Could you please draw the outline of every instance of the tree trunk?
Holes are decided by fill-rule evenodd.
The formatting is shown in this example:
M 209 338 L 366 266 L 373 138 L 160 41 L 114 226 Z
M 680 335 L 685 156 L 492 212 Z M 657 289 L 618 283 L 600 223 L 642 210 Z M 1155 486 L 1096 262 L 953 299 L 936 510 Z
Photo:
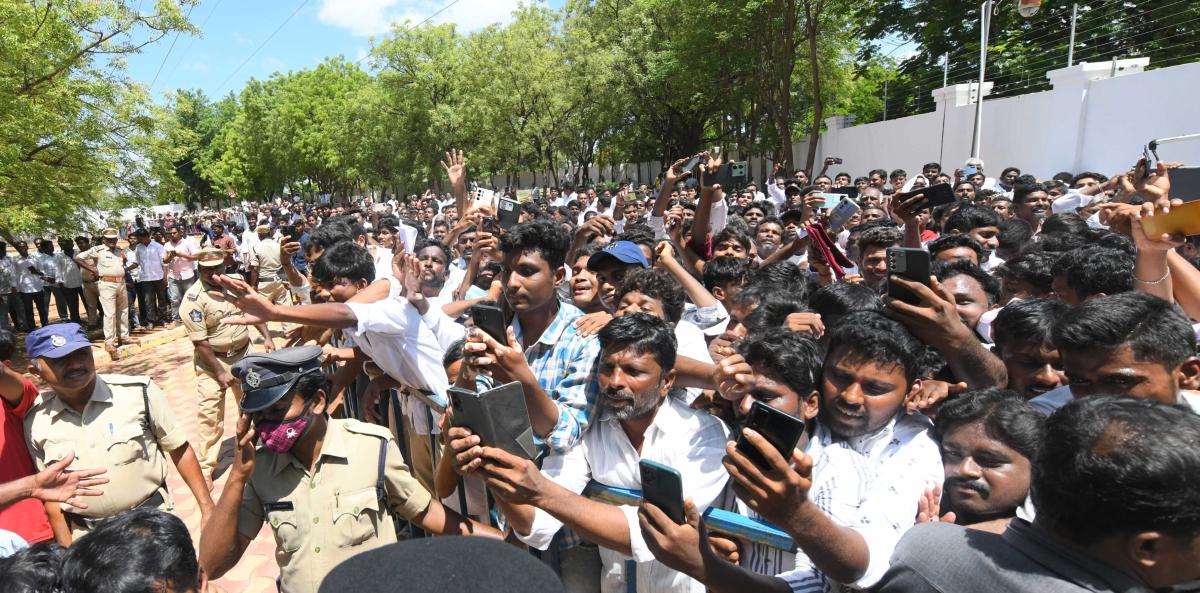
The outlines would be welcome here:
M 806 14 L 807 18 L 806 29 L 810 58 L 813 98 L 813 118 L 809 137 L 806 168 L 815 175 L 814 169 L 817 152 L 817 145 L 820 135 L 823 118 L 823 106 L 819 59 L 817 52 L 817 15 L 813 14 L 810 6 L 806 6 Z

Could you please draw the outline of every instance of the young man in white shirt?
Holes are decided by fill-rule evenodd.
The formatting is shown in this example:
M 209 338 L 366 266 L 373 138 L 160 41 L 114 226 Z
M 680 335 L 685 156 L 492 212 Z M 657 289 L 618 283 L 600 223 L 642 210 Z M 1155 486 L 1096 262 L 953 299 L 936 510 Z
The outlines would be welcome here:
M 80 302 L 83 297 L 83 279 L 81 269 L 74 260 L 75 250 L 73 241 L 68 237 L 59 238 L 60 251 L 54 255 L 55 269 L 55 280 L 57 284 L 55 297 L 60 319 L 68 319 L 72 322 L 82 324 L 79 310 Z
M 165 277 L 164 271 L 165 251 L 164 246 L 151 239 L 149 230 L 141 228 L 133 233 L 138 242 L 134 250 L 138 274 L 136 285 L 140 317 L 143 327 L 166 326 L 167 320 L 162 319 L 161 314 L 164 308 L 160 302 L 162 285 Z
M 200 247 L 193 239 L 184 236 L 183 226 L 172 226 L 169 232 L 169 243 L 164 247 L 167 254 L 166 261 L 169 268 L 168 289 L 172 317 L 169 321 L 173 324 L 180 322 L 178 310 L 182 297 L 196 280 L 195 266 Z
M 36 305 L 42 326 L 47 324 L 47 312 L 42 303 L 44 297 L 43 292 L 44 283 L 42 273 L 38 268 L 36 257 L 29 254 L 28 245 L 25 241 L 17 240 L 13 245 L 18 254 L 12 265 L 16 288 L 20 294 L 21 306 L 21 322 L 19 329 L 23 331 L 32 331 L 34 327 L 34 309 Z
M 728 437 L 724 424 L 706 412 L 694 410 L 669 394 L 674 381 L 675 337 L 669 323 L 644 313 L 632 313 L 611 321 L 600 333 L 601 352 L 599 375 L 603 404 L 600 418 L 579 443 L 564 453 L 554 453 L 545 459 L 539 472 L 534 462 L 482 444 L 475 434 L 450 442 L 460 474 L 484 476 L 501 510 L 520 540 L 536 548 L 545 550 L 563 525 L 601 546 L 601 589 L 606 593 L 626 591 L 635 586 L 640 593 L 703 592 L 705 586 L 655 560 L 642 537 L 636 507 L 616 506 L 586 498 L 581 494 L 591 480 L 610 486 L 641 490 L 640 460 L 653 460 L 680 472 L 684 493 L 701 513 L 719 497 L 727 478 L 718 461 Z

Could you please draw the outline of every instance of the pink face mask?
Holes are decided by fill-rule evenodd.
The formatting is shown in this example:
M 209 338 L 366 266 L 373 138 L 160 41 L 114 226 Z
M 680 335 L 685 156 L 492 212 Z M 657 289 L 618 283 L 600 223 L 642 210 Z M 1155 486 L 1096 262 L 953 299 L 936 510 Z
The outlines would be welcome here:
M 273 422 L 264 420 L 256 422 L 256 427 L 258 435 L 266 449 L 277 454 L 287 453 L 303 435 L 310 423 L 307 405 L 298 416 L 286 419 L 280 422 Z

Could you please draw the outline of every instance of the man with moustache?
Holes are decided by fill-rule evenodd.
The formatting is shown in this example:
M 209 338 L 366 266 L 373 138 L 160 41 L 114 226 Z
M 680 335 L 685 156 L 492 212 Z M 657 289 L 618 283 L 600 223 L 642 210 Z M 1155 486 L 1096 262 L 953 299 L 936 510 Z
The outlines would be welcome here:
M 934 437 L 939 442 L 946 477 L 940 506 L 941 511 L 951 513 L 939 519 L 1000 534 L 1006 528 L 1029 493 L 1031 467 L 1036 461 L 1039 447 L 1044 435 L 1045 416 L 1013 391 L 991 388 L 964 393 L 940 406 L 934 429 Z M 929 516 L 929 520 L 938 520 L 936 511 Z

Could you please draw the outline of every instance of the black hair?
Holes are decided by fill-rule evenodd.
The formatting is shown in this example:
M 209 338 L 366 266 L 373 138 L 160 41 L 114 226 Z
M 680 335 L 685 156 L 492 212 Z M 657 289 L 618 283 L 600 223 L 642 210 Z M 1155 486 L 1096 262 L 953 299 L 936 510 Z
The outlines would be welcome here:
M 919 377 L 924 345 L 913 336 L 905 326 L 876 312 L 855 312 L 844 316 L 833 328 L 827 328 L 827 352 L 831 354 L 844 347 L 852 360 L 870 361 L 882 365 L 893 364 L 902 367 L 907 382 L 911 383 Z
M 1135 245 L 1129 237 L 1111 231 L 1106 229 L 1089 229 L 1087 234 L 1090 244 L 1096 247 L 1113 249 L 1125 252 L 1131 255 L 1136 255 L 1137 250 Z
M 1196 336 L 1187 317 L 1172 303 L 1141 292 L 1125 292 L 1087 300 L 1068 311 L 1054 327 L 1053 340 L 1058 350 L 1110 352 L 1129 345 L 1137 360 L 1154 362 L 1173 370 L 1196 353 Z
M 1087 178 L 1091 178 L 1102 184 L 1107 181 L 1107 176 L 1094 172 L 1086 171 L 1077 174 L 1072 177 L 1070 183 L 1072 187 L 1081 180 Z
M 992 208 L 968 203 L 961 206 L 947 217 L 943 226 L 943 233 L 950 234 L 956 231 L 963 234 L 969 234 L 973 229 L 985 227 L 995 227 L 999 229 L 1001 225 L 1001 217 Z
M 315 369 L 299 376 L 291 391 L 300 395 L 305 403 L 313 402 L 319 390 L 324 390 L 326 398 L 326 405 L 329 405 L 329 400 L 332 396 L 331 389 L 331 383 L 328 376 L 319 369 Z
M 1200 471 L 1200 417 L 1184 406 L 1172 406 L 1128 397 L 1096 395 L 1073 400 L 1048 418 L 1039 461 L 1033 465 L 1031 493 L 1040 520 L 1053 532 L 1083 546 L 1111 535 L 1158 531 L 1191 541 L 1200 531 L 1200 482 L 1195 477 Z
M 1049 216 L 1042 222 L 1041 235 L 1044 241 L 1046 236 L 1051 235 L 1068 234 L 1081 236 L 1085 236 L 1088 232 L 1090 228 L 1085 220 L 1075 213 L 1056 213 Z
M 1055 262 L 1058 258 L 1057 254 L 1049 253 L 1036 249 L 1029 249 L 1006 261 L 995 270 L 996 275 L 1002 278 L 1024 281 L 1033 286 L 1039 295 L 1045 295 L 1052 292 L 1052 269 Z
M 731 256 L 719 256 L 711 259 L 704 264 L 702 274 L 702 281 L 706 289 L 711 292 L 714 288 L 727 287 L 731 284 L 739 286 L 748 282 L 751 276 L 751 272 L 748 261 Z
M 967 392 L 947 401 L 939 408 L 934 424 L 933 436 L 940 442 L 956 427 L 966 424 L 981 422 L 987 435 L 1021 454 L 1032 462 L 1036 462 L 1044 434 L 1046 416 L 1014 391 L 992 387 Z
M 782 230 L 784 225 L 781 219 L 776 216 L 772 215 L 768 215 L 759 222 L 759 228 L 766 224 L 774 224 L 778 225 Z
M 414 249 L 413 253 L 418 253 L 423 250 L 429 248 L 436 248 L 442 251 L 445 261 L 448 265 L 452 258 L 449 249 L 446 245 L 433 239 L 424 239 L 418 242 Z
M 448 367 L 455 362 L 464 359 L 464 346 L 466 342 L 465 338 L 457 340 L 447 347 L 442 359 L 443 367 Z
M 820 315 L 824 324 L 828 327 L 836 324 L 845 315 L 859 311 L 869 311 L 882 313 L 885 307 L 882 299 L 879 294 L 863 284 L 857 283 L 838 282 L 821 287 L 809 298 L 809 305 L 812 311 Z
M 936 162 L 930 162 L 923 165 L 922 170 L 923 171 L 930 168 L 936 168 L 940 172 L 942 167 L 940 163 Z
M 0 361 L 11 361 L 16 350 L 16 337 L 10 330 L 0 329 Z
M 563 266 L 570 244 L 570 239 L 560 225 L 548 220 L 534 220 L 516 225 L 506 234 L 501 238 L 501 250 L 506 254 L 519 254 L 529 251 L 536 252 L 548 262 L 551 272 L 557 270 Z
M 1001 291 L 1000 283 L 996 278 L 985 272 L 972 262 L 964 260 L 934 262 L 932 273 L 940 282 L 958 276 L 967 276 L 972 278 L 980 285 L 986 296 L 989 306 L 993 305 L 999 300 Z
M 62 593 L 157 593 L 165 590 L 186 591 L 199 588 L 200 568 L 190 534 L 180 518 L 156 509 L 136 508 L 104 521 L 86 536 L 76 541 L 66 552 L 62 562 L 60 589 Z
M 444 219 L 440 219 L 433 222 L 432 227 L 435 228 L 441 226 L 443 226 L 449 229 L 450 225 L 448 221 Z
M 1003 169 L 1001 173 L 1002 178 L 1010 172 L 1015 172 L 1018 176 L 1021 175 L 1021 171 L 1018 167 L 1010 166 Z
M 1010 303 L 1001 309 L 992 324 L 992 337 L 997 349 L 1003 353 L 1009 350 L 1007 344 L 1043 345 L 1053 343 L 1053 329 L 1070 307 L 1057 299 L 1026 299 Z
M 756 284 L 763 284 L 773 286 L 776 290 L 790 292 L 801 302 L 807 302 L 807 276 L 793 263 L 786 261 L 780 261 L 761 268 L 754 274 L 752 282 Z
M 647 225 L 641 224 L 631 224 L 626 227 L 624 231 L 613 240 L 618 241 L 622 240 L 631 242 L 641 246 L 648 246 L 653 255 L 657 242 L 653 231 Z
M 903 239 L 903 232 L 894 223 L 881 221 L 858 225 L 850 231 L 858 233 L 855 244 L 858 248 L 860 254 L 865 254 L 868 248 L 889 247 L 898 246 Z
M 819 389 L 823 358 L 820 345 L 814 340 L 791 331 L 777 327 L 760 334 L 753 335 L 739 344 L 736 349 L 748 365 L 759 367 L 764 372 L 780 379 L 803 400 L 815 390 Z
M 751 202 L 746 206 L 746 210 L 753 208 L 757 208 L 766 216 L 773 216 L 775 213 L 775 208 L 773 203 L 765 200 L 756 200 Z
M 4 593 L 50 593 L 58 590 L 60 567 L 66 549 L 51 540 L 35 544 L 20 550 L 5 558 L 0 558 L 0 590 Z
M 879 176 L 880 178 L 887 179 L 888 177 L 888 172 L 883 169 L 873 169 L 868 172 L 868 177 L 875 176 Z
M 394 233 L 397 232 L 400 226 L 400 222 L 399 218 L 393 215 L 386 215 L 378 219 L 377 230 L 382 229 L 386 229 Z
M 726 226 L 713 237 L 712 244 L 714 248 L 721 243 L 727 241 L 733 241 L 739 243 L 748 253 L 751 248 L 751 240 L 746 233 L 733 226 Z M 732 221 L 739 219 L 730 219 Z
M 353 242 L 354 238 L 351 233 L 350 227 L 341 220 L 337 220 L 325 222 L 313 229 L 309 237 L 309 249 L 317 248 L 323 251 L 328 249 L 337 243 L 346 242 Z
M 371 256 L 365 248 L 351 241 L 345 241 L 337 243 L 325 250 L 312 267 L 312 278 L 315 283 L 322 284 L 335 281 L 340 278 L 344 278 L 354 282 L 365 280 L 369 283 L 375 279 L 375 265 Z
M 903 176 L 907 177 L 907 172 L 902 169 L 896 169 L 891 172 L 889 176 L 889 180 L 899 178 L 897 177 Z
M 651 268 L 637 268 L 626 275 L 614 296 L 614 302 L 618 304 L 627 293 L 634 292 L 659 300 L 662 304 L 667 321 L 677 323 L 682 316 L 685 298 L 683 289 L 679 282 L 669 273 L 659 269 Z
M 1039 184 L 1016 184 L 1013 189 L 1013 200 L 1014 205 L 1023 203 L 1026 198 L 1031 194 L 1037 192 L 1045 192 Z
M 982 246 L 968 235 L 964 234 L 948 234 L 941 236 L 929 243 L 928 248 L 931 257 L 935 257 L 941 252 L 963 247 L 968 248 L 976 254 L 978 261 L 983 262 L 984 260 Z
M 784 289 L 768 281 L 753 281 L 734 295 L 733 304 L 740 307 L 746 306 L 753 307 L 753 311 L 742 320 L 751 335 L 783 326 L 789 314 L 807 311 L 803 291 Z
M 1030 244 L 1033 237 L 1033 229 L 1026 221 L 1012 217 L 1011 219 L 1005 220 L 999 228 L 1000 232 L 997 238 L 999 244 L 997 250 L 1005 252 L 1017 251 Z
M 1131 291 L 1133 287 L 1133 278 L 1134 256 L 1119 250 L 1082 247 L 1062 254 L 1055 262 L 1052 268 L 1052 276 L 1064 278 L 1067 286 L 1076 291 L 1078 298 L 1082 300 L 1102 293 L 1109 295 Z
M 652 354 L 664 373 L 674 368 L 678 343 L 672 326 L 666 321 L 651 315 L 639 312 L 621 316 L 610 321 L 597 335 L 601 345 L 602 353 L 630 348 L 641 354 Z

